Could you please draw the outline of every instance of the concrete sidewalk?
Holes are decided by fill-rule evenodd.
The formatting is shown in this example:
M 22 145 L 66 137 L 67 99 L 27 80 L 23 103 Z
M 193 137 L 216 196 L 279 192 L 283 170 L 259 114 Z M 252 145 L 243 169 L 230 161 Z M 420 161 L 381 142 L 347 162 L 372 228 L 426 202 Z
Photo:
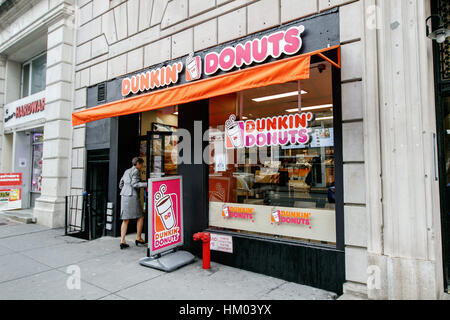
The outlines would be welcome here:
M 201 260 L 197 259 L 194 263 L 170 273 L 166 273 L 139 265 L 138 260 L 146 255 L 146 248 L 134 246 L 133 234 L 128 237 L 130 248 L 126 250 L 119 250 L 119 238 L 104 237 L 91 242 L 64 236 L 64 229 L 51 229 L 35 224 L 21 224 L 0 214 L 0 299 L 100 299 L 203 300 L 279 299 L 284 300 L 302 299 L 311 300 L 334 299 L 336 294 L 329 292 L 218 264 L 213 262 L 211 270 L 203 270 Z M 81 278 L 81 288 L 70 290 L 67 285 L 70 275 L 67 271 L 69 266 L 79 266 Z

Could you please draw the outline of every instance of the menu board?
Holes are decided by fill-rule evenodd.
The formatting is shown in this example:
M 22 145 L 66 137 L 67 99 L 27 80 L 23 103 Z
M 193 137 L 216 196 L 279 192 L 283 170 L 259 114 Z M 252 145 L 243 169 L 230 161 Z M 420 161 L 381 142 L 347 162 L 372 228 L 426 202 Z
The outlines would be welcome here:
M 282 149 L 298 149 L 311 148 L 330 147 L 334 147 L 334 128 L 323 128 L 312 128 L 311 134 L 311 138 L 310 143 L 305 145 L 299 144 L 282 146 Z
M 313 129 L 311 137 L 310 147 L 314 148 L 317 147 L 333 147 L 334 145 L 334 141 L 333 128 L 313 128 Z

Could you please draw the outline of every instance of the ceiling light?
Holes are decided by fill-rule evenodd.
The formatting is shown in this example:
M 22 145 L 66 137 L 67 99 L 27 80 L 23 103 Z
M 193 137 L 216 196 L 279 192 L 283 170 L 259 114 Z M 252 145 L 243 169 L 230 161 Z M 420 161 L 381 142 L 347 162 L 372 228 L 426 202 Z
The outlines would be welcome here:
M 242 120 L 247 120 L 248 118 L 249 117 L 243 116 L 242 115 Z
M 174 112 L 173 115 L 178 115 L 178 111 L 176 112 Z
M 333 116 L 328 116 L 330 117 L 322 117 L 314 119 L 317 121 L 330 120 L 334 119 L 333 118 Z
M 298 95 L 298 91 L 293 91 L 295 92 L 291 92 L 280 94 L 263 97 L 251 99 L 255 102 L 259 102 L 271 100 L 279 99 L 287 97 L 296 96 Z M 307 94 L 307 92 L 303 90 L 300 92 L 303 94 Z
M 321 109 L 332 108 L 333 106 L 333 104 L 327 104 L 323 105 L 313 106 L 306 107 L 302 107 L 301 109 L 302 113 L 304 111 L 308 111 Z M 295 109 L 289 109 L 285 111 L 291 113 L 298 112 L 298 108 L 293 108 Z

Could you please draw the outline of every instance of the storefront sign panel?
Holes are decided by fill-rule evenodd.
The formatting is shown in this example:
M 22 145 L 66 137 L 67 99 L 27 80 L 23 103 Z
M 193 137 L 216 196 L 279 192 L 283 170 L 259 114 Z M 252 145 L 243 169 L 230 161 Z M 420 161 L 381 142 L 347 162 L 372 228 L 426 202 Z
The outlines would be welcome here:
M 332 242 L 336 242 L 335 218 L 335 210 L 319 209 L 293 208 L 261 205 L 240 204 L 216 202 L 210 202 L 209 211 L 210 226 L 228 229 L 255 232 L 264 234 L 284 236 L 302 239 L 306 239 Z M 234 213 L 230 214 L 230 207 Z M 228 216 L 225 214 L 228 209 Z
M 303 42 L 302 35 L 305 31 L 305 26 L 301 24 L 296 26 L 292 26 L 284 30 L 279 30 L 270 34 L 253 38 L 239 43 L 235 45 L 230 45 L 225 47 L 219 52 L 212 50 L 196 56 L 192 53 L 180 61 L 154 68 L 145 72 L 128 77 L 122 78 L 122 88 L 121 92 L 123 97 L 127 97 L 130 93 L 135 94 L 140 92 L 144 92 L 166 87 L 178 83 L 181 78 L 181 74 L 184 70 L 184 77 L 185 82 L 190 82 L 201 79 L 204 73 L 205 77 L 213 76 L 220 71 L 224 72 L 228 72 L 238 68 L 260 64 L 266 62 L 269 58 L 277 60 L 282 57 L 291 56 L 296 54 L 301 50 Z
M 179 176 L 154 179 L 149 179 L 148 183 L 150 199 L 149 206 L 150 210 L 149 227 L 151 239 L 149 242 L 150 255 L 154 255 L 174 248 L 183 245 L 183 226 L 182 203 L 182 178 Z
M 13 102 L 4 106 L 4 128 L 7 129 L 18 127 L 20 127 L 34 121 L 41 120 L 45 120 L 45 91 L 43 91 L 27 97 Z
M 18 186 L 22 185 L 22 173 L 0 173 L 0 186 Z

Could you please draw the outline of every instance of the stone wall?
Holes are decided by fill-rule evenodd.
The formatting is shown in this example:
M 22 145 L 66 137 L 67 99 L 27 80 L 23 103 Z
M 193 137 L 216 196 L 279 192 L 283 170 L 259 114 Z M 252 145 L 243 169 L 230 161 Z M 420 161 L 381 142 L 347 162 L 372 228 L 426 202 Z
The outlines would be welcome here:
M 346 277 L 349 282 L 363 286 L 366 281 L 367 249 L 365 199 L 365 192 L 363 131 L 361 30 L 363 25 L 361 1 L 313 0 L 206 0 L 136 0 L 120 1 L 99 0 L 91 1 L 79 1 L 76 59 L 75 101 L 74 110 L 80 110 L 86 107 L 87 87 L 132 72 L 172 59 L 185 55 L 192 51 L 198 51 L 266 29 L 338 6 L 340 6 L 342 57 L 342 100 L 344 164 L 346 251 Z M 73 137 L 71 194 L 81 194 L 84 188 L 85 160 L 85 125 L 74 127 Z
M 20 68 L 21 64 L 43 50 L 47 49 L 46 100 L 46 111 L 47 117 L 44 126 L 44 140 L 42 182 L 41 196 L 36 201 L 33 213 L 38 223 L 52 227 L 64 227 L 65 196 L 69 194 L 70 158 L 71 148 L 71 116 L 73 108 L 73 84 L 74 72 L 73 67 L 74 45 L 74 0 L 34 0 L 28 1 L 22 0 L 16 2 L 13 7 L 1 14 L 0 35 L 0 55 L 5 57 L 0 59 L 0 107 L 3 107 L 4 97 L 5 80 L 8 93 L 14 91 L 15 95 L 6 97 L 7 102 L 11 102 L 20 98 Z M 7 66 L 6 74 L 11 76 L 4 78 L 4 58 Z M 15 56 L 16 61 L 9 57 L 20 51 L 20 56 Z M 1 119 L 3 120 L 3 108 L 0 108 Z M 31 50 L 39 47 L 39 52 Z M 6 153 L 0 158 L 5 159 Z M 0 143 L 2 150 L 4 145 Z M 1 136 L 0 142 L 4 141 Z
M 0 168 L 2 168 L 2 158 L 3 152 L 2 154 L 4 136 L 3 135 L 3 107 L 5 103 L 5 89 L 6 85 L 5 81 L 6 77 L 6 57 L 0 55 L 0 120 Z

